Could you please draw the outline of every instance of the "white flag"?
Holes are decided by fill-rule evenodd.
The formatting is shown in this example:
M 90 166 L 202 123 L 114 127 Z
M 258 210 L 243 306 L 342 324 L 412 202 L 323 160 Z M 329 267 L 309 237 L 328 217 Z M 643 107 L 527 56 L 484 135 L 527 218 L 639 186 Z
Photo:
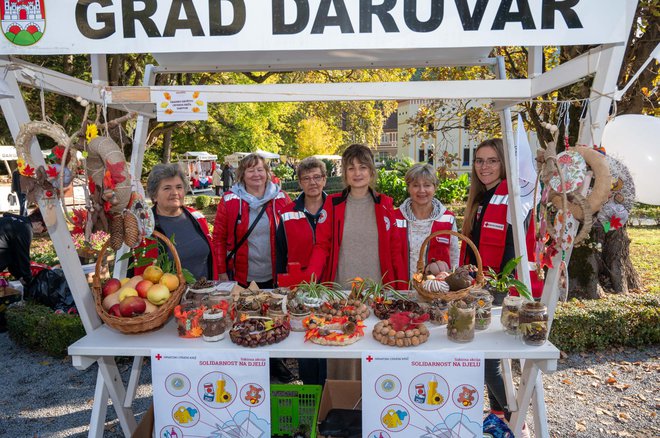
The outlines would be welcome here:
M 536 162 L 533 157 L 527 135 L 521 115 L 518 113 L 518 123 L 516 131 L 515 140 L 517 156 L 518 170 L 521 197 L 522 217 L 526 218 L 528 213 L 534 206 L 534 191 L 537 179 Z M 510 217 L 507 215 L 508 222 L 510 223 Z

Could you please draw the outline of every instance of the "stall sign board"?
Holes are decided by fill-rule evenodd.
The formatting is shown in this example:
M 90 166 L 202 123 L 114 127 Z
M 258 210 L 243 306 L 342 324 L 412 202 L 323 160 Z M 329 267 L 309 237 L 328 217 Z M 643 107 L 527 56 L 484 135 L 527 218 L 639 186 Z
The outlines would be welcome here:
M 158 1 L 154 0 L 5 0 L 0 8 L 4 38 L 0 38 L 0 54 L 49 55 L 54 54 L 169 53 L 209 52 L 241 52 L 319 50 L 370 50 L 426 48 L 565 45 L 614 43 L 627 41 L 628 5 L 634 0 L 472 0 L 233 0 Z
M 397 437 L 481 437 L 482 433 L 484 385 L 484 352 L 461 351 L 456 353 L 401 351 L 379 351 L 375 352 L 364 352 L 362 356 L 362 428 L 364 437 L 386 438 Z
M 158 349 L 151 356 L 155 417 L 154 436 L 162 438 L 182 438 L 188 436 L 208 437 L 215 436 L 261 438 L 270 438 L 269 356 L 267 352 L 197 351 L 185 349 Z
M 157 118 L 158 122 L 175 121 L 208 120 L 207 103 L 203 95 L 200 91 L 171 91 L 161 90 L 151 92 L 151 102 L 156 103 L 157 113 Z

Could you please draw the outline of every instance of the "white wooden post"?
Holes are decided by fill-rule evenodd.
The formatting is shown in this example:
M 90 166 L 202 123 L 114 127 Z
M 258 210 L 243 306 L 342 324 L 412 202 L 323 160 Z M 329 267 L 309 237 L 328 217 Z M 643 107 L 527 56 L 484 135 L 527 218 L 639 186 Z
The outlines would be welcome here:
M 500 116 L 504 147 L 507 182 L 509 197 L 509 213 L 511 220 L 515 251 L 516 256 L 521 256 L 521 261 L 517 267 L 518 278 L 527 285 L 531 292 L 531 285 L 525 235 L 524 222 L 525 218 L 521 216 L 522 204 L 521 206 L 520 188 L 518 171 L 517 148 L 514 139 L 510 107 L 505 107 L 500 111 Z M 498 79 L 506 80 L 506 73 L 504 61 L 503 57 L 498 57 L 497 68 Z
M 81 320 L 86 332 L 90 333 L 102 323 L 96 312 L 94 301 L 64 217 L 61 207 L 58 203 L 54 208 L 57 219 L 54 225 L 48 227 L 48 231 L 61 264 L 68 284 L 74 298 Z M 110 394 L 117 414 L 125 434 L 129 437 L 137 426 L 132 409 L 123 407 L 125 392 L 119 371 L 113 358 L 102 358 L 98 360 L 99 369 L 97 379 L 97 384 L 102 379 L 108 391 L 96 391 L 96 395 Z M 14 139 L 16 139 L 21 125 L 30 121 L 30 117 L 15 76 L 16 72 L 9 72 L 5 79 L 14 96 L 14 99 L 4 99 L 0 100 L 1 107 Z M 31 156 L 36 166 L 46 165 L 38 142 L 34 138 L 30 147 Z M 89 436 L 102 436 L 103 428 L 97 423 L 91 426 Z M 48 208 L 44 201 L 39 201 L 39 208 L 43 211 Z M 102 413 L 105 409 L 100 406 L 94 406 L 94 412 Z M 102 400 L 95 399 L 95 403 L 107 404 L 107 398 Z
M 578 140 L 578 144 L 593 145 L 599 145 L 601 141 L 604 128 L 607 120 L 617 87 L 617 82 L 627 46 L 627 41 L 620 43 L 606 46 L 601 55 L 601 59 L 599 63 L 599 68 L 595 74 L 591 89 L 590 98 L 591 105 L 590 112 L 590 121 L 592 125 L 592 129 L 583 129 Z M 638 2 L 634 1 L 628 1 L 626 5 L 626 28 L 631 29 L 634 24 L 633 22 Z

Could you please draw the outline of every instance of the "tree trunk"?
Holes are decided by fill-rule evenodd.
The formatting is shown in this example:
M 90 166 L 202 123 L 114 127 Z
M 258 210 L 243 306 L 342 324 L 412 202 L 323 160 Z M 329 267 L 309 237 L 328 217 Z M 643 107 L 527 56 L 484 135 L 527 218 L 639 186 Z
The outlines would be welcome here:
M 170 158 L 172 146 L 172 130 L 168 130 L 163 133 L 163 154 L 162 159 L 163 163 L 168 163 L 170 162 Z
M 604 297 L 604 293 L 602 288 L 599 284 L 599 261 L 596 256 L 596 251 L 586 246 L 579 246 L 573 250 L 568 269 L 569 279 L 569 298 L 594 299 L 598 299 Z
M 642 286 L 641 281 L 630 259 L 629 248 L 630 240 L 627 234 L 625 227 L 608 233 L 604 235 L 603 244 L 602 259 L 603 269 L 600 274 L 606 281 L 600 281 L 607 291 L 613 293 L 627 293 L 633 289 L 640 289 Z
M 630 259 L 629 247 L 630 241 L 625 227 L 605 233 L 602 227 L 597 225 L 592 229 L 590 242 L 600 243 L 602 247 L 602 252 L 586 245 L 577 247 L 574 250 L 569 265 L 569 297 L 588 298 L 586 299 L 602 298 L 606 292 L 611 293 L 627 293 L 633 289 L 638 289 L 642 287 L 641 281 Z

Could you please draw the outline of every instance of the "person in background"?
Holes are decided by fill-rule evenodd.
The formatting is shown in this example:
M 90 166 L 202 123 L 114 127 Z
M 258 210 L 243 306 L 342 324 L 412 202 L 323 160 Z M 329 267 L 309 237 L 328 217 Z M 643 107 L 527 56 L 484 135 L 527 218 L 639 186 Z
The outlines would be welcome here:
M 326 181 L 326 168 L 323 162 L 313 157 L 309 157 L 302 160 L 297 169 L 297 176 L 302 192 L 294 201 L 282 209 L 280 216 L 280 221 L 276 235 L 277 274 L 287 272 L 287 262 L 299 263 L 303 270 L 307 268 L 315 240 L 316 227 L 322 213 L 322 207 L 327 195 L 323 191 Z M 299 375 L 304 384 L 313 384 L 324 385 L 327 373 L 327 361 L 323 359 L 298 359 Z
M 11 275 L 21 282 L 23 286 L 27 285 L 31 279 L 30 258 L 30 248 L 32 241 L 33 233 L 42 233 L 47 231 L 46 225 L 39 209 L 35 209 L 27 216 L 5 213 L 0 220 L 0 271 L 8 269 Z
M 229 163 L 225 163 L 222 170 L 222 184 L 223 192 L 229 191 L 234 182 L 234 172 L 231 165 Z
M 457 231 L 455 216 L 439 200 L 434 197 L 438 184 L 438 179 L 432 165 L 419 163 L 412 166 L 405 175 L 405 179 L 409 196 L 395 212 L 396 224 L 396 229 L 402 243 L 402 254 L 405 261 L 408 274 L 406 278 L 410 281 L 411 276 L 416 272 L 420 249 L 423 242 L 431 233 L 443 230 Z M 425 265 L 433 260 L 445 262 L 449 268 L 455 268 L 458 264 L 460 251 L 457 237 L 446 235 L 437 236 L 429 242 L 427 248 Z
M 341 193 L 327 196 L 323 207 L 322 218 L 317 222 L 316 239 L 306 274 L 322 281 L 332 281 L 343 285 L 345 289 L 350 289 L 352 280 L 356 277 L 389 283 L 395 286 L 398 280 L 404 280 L 401 285 L 406 285 L 400 246 L 394 231 L 393 201 L 390 197 L 375 192 L 376 170 L 372 151 L 366 145 L 354 144 L 346 149 L 342 156 L 342 177 L 346 187 Z M 328 379 L 360 379 L 360 360 L 333 361 L 328 368 Z
M 215 168 L 212 175 L 212 183 L 215 189 L 215 193 L 217 197 L 221 195 L 221 191 L 224 190 L 222 174 L 223 173 L 223 169 L 219 166 L 215 166 Z
M 217 260 L 220 280 L 234 280 L 244 287 L 253 281 L 262 289 L 270 289 L 274 287 L 276 275 L 275 235 L 279 220 L 279 211 L 291 201 L 287 194 L 271 181 L 271 171 L 263 157 L 253 153 L 241 159 L 237 172 L 237 182 L 229 191 L 224 194 L 217 208 L 213 237 L 214 250 Z M 271 376 L 284 383 L 292 382 L 295 377 L 281 359 L 270 359 Z
M 19 206 L 19 216 L 27 216 L 27 198 L 26 194 L 22 192 L 20 181 L 20 174 L 18 168 L 12 172 L 12 176 L 11 191 L 16 194 Z
M 508 198 L 507 175 L 504 159 L 504 149 L 502 140 L 497 138 L 484 141 L 477 146 L 472 167 L 471 180 L 462 233 L 473 241 L 481 256 L 484 269 L 491 268 L 497 272 L 501 271 L 502 267 L 515 256 L 512 228 L 507 219 L 508 211 Z M 496 415 L 507 420 L 510 418 L 500 360 L 488 359 L 485 362 L 485 378 L 491 410 Z M 527 255 L 534 256 L 534 226 L 530 226 L 531 211 L 525 222 L 527 229 Z M 472 250 L 463 242 L 460 259 L 465 263 L 476 264 L 476 258 Z M 543 286 L 534 273 L 530 272 L 532 279 L 532 291 L 535 296 L 539 296 Z M 528 433 L 525 425 L 522 434 Z
M 216 268 L 217 264 L 212 250 L 211 237 L 205 217 L 199 212 L 194 209 L 184 205 L 184 199 L 188 189 L 187 178 L 178 164 L 157 164 L 151 171 L 147 180 L 146 190 L 153 203 L 152 209 L 155 222 L 155 229 L 169 238 L 174 237 L 174 243 L 183 268 L 187 269 L 196 279 L 203 277 L 210 279 L 217 279 Z M 157 249 L 147 253 L 147 257 L 157 257 Z M 139 274 L 145 268 L 139 269 L 135 268 L 135 273 Z

